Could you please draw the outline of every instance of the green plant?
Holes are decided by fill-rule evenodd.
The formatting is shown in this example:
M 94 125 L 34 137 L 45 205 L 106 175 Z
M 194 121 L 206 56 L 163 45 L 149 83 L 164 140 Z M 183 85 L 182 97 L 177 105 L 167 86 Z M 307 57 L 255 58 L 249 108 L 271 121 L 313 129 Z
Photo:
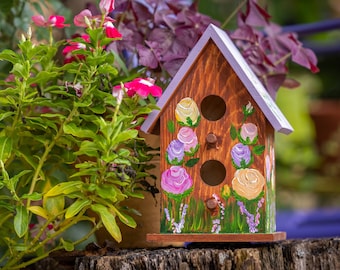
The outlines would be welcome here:
M 7 49 L 0 52 L 0 60 L 9 62 L 12 66 L 9 76 L 0 82 L 0 171 L 0 247 L 3 252 L 0 262 L 4 269 L 19 269 L 45 257 L 51 252 L 60 249 L 73 250 L 75 245 L 83 241 L 103 225 L 116 241 L 121 241 L 121 234 L 116 219 L 133 228 L 137 224 L 122 203 L 129 197 L 143 198 L 138 183 L 148 177 L 146 162 L 152 157 L 144 140 L 139 137 L 138 128 L 146 115 L 156 108 L 153 97 L 161 95 L 161 90 L 152 80 L 138 78 L 139 72 L 128 73 L 121 61 L 112 53 L 106 50 L 107 45 L 120 39 L 121 35 L 114 27 L 111 20 L 107 15 L 113 8 L 114 1 L 100 1 L 101 15 L 95 18 L 83 17 L 86 28 L 85 34 L 68 41 L 54 41 L 52 31 L 54 27 L 62 28 L 66 26 L 63 16 L 52 16 L 46 20 L 41 14 L 33 17 L 35 24 L 49 30 L 50 38 L 48 43 L 33 43 L 31 30 L 20 40 L 17 51 Z M 86 236 L 73 242 L 64 239 L 63 234 L 66 230 L 81 221 L 91 222 L 93 228 Z M 58 52 L 63 48 L 65 62 L 58 58 Z M 98 214 L 99 220 L 87 215 L 89 210 Z

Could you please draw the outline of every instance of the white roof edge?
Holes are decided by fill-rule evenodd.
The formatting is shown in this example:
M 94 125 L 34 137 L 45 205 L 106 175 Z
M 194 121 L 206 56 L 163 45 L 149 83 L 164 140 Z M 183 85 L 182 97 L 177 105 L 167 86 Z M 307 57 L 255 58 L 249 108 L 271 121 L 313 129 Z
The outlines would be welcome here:
M 142 131 L 148 133 L 156 120 L 157 120 L 163 107 L 172 95 L 177 86 L 185 75 L 187 71 L 200 53 L 209 40 L 211 38 L 234 70 L 248 90 L 250 94 L 261 109 L 268 120 L 276 131 L 281 133 L 288 134 L 294 130 L 280 110 L 263 85 L 248 65 L 238 49 L 234 44 L 225 31 L 211 24 L 207 28 L 182 65 L 168 86 L 167 89 L 157 102 L 157 106 L 161 108 L 161 110 L 153 111 L 146 119 L 141 128 Z

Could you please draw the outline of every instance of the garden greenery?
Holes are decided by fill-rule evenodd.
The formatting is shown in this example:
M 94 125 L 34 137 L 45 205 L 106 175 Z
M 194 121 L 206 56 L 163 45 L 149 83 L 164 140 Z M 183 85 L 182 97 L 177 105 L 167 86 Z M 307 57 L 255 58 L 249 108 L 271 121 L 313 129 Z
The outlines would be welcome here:
M 0 82 L 0 146 L 0 244 L 2 252 L 0 262 L 4 269 L 19 269 L 47 256 L 50 252 L 62 249 L 73 250 L 75 245 L 83 241 L 103 225 L 118 243 L 122 238 L 117 219 L 128 226 L 135 227 L 136 223 L 121 203 L 129 197 L 143 198 L 138 182 L 148 176 L 145 165 L 152 157 L 144 140 L 140 139 L 138 129 L 147 114 L 156 108 L 153 96 L 160 96 L 162 90 L 150 79 L 137 78 L 138 74 L 123 74 L 117 64 L 115 55 L 105 49 L 107 45 L 121 38 L 120 33 L 113 27 L 112 19 L 107 16 L 112 9 L 113 1 L 100 1 L 101 16 L 92 17 L 83 17 L 86 27 L 86 33 L 67 41 L 53 41 L 53 29 L 67 27 L 62 16 L 52 16 L 46 19 L 41 15 L 34 16 L 33 20 L 36 25 L 50 30 L 50 38 L 48 42 L 34 42 L 34 33 L 30 32 L 22 37 L 18 45 L 18 51 L 7 49 L 0 52 L 0 60 L 10 62 L 13 67 L 8 77 Z M 63 233 L 81 220 L 92 223 L 92 230 L 84 237 L 73 242 L 63 238 Z M 87 215 L 90 210 L 96 213 L 100 218 L 96 219 Z M 61 49 L 64 56 L 64 61 L 57 55 Z

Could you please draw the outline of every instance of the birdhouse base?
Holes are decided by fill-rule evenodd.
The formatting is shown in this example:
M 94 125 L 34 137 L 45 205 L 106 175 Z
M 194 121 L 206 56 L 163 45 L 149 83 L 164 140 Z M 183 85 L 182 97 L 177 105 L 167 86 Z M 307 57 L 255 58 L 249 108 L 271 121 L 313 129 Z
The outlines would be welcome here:
M 252 233 L 246 234 L 248 233 L 238 234 L 234 233 L 226 234 L 169 234 L 147 234 L 146 238 L 147 241 L 168 242 L 274 242 L 284 240 L 286 239 L 286 232 L 276 232 L 272 233 Z

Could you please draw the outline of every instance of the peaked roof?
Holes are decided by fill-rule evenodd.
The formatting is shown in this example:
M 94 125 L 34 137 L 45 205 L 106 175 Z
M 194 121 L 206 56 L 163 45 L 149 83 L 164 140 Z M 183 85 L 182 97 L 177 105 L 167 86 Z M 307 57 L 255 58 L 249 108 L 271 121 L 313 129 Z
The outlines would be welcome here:
M 209 41 L 211 39 L 215 44 L 243 83 L 250 94 L 261 109 L 265 116 L 276 131 L 286 134 L 292 133 L 293 129 L 272 98 L 252 70 L 225 31 L 211 24 L 210 24 L 196 44 L 192 49 L 184 62 L 156 104 L 160 109 L 152 112 L 146 119 L 141 128 L 142 131 L 149 133 L 155 125 L 161 114 L 163 109 L 176 90 L 178 86 L 187 72 L 194 63 L 202 50 Z

